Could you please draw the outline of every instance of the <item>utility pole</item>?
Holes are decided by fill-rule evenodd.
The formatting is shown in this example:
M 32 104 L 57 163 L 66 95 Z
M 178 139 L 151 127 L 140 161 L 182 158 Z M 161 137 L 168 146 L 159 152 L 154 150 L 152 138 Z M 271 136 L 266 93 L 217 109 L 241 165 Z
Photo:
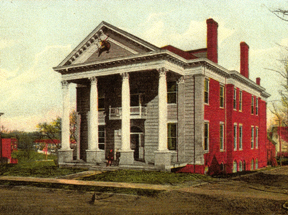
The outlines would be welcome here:
M 0 113 L 0 164 L 2 164 L 2 131 L 1 116 L 5 113 Z

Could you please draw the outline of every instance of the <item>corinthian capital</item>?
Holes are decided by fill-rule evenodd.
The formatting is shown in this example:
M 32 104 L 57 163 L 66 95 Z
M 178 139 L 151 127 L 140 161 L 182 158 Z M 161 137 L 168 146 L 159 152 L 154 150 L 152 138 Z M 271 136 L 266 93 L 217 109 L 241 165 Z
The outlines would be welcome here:
M 159 71 L 159 76 L 165 76 L 168 70 L 164 67 L 157 69 L 158 73 Z
M 128 79 L 129 77 L 129 73 L 125 72 L 121 74 L 122 78 L 124 79 Z
M 67 82 L 69 81 L 64 80 L 62 82 L 61 80 L 62 88 L 68 88 L 69 83 Z
M 97 82 L 97 77 L 95 76 L 91 77 L 89 77 L 89 79 L 91 82 L 91 84 L 96 84 Z

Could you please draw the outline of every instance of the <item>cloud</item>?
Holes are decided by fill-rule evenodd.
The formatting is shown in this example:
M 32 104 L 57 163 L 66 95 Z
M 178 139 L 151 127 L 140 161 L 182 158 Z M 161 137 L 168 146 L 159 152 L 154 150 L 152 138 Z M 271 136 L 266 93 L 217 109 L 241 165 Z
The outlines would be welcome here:
M 0 50 L 6 48 L 14 46 L 17 42 L 15 40 L 1 39 L 0 40 Z
M 68 46 L 47 46 L 40 52 L 36 54 L 30 68 L 25 71 L 21 71 L 18 67 L 15 71 L 8 71 L 4 69 L 0 69 L 0 74 L 1 82 L 0 89 L 2 96 L 0 103 L 0 111 L 6 113 L 3 117 L 3 123 L 6 122 L 4 126 L 10 129 L 22 129 L 27 127 L 25 130 L 33 128 L 36 129 L 36 124 L 41 120 L 49 119 L 61 115 L 62 105 L 61 75 L 53 70 L 52 67 L 58 65 L 61 59 L 71 51 L 70 45 Z
M 147 26 L 142 35 L 142 38 L 147 40 L 160 47 L 167 45 L 172 45 L 181 49 L 185 50 L 189 50 L 201 48 L 206 48 L 206 40 L 207 28 L 206 21 L 202 21 L 200 22 L 192 20 L 189 24 L 188 28 L 182 32 L 176 32 L 170 27 L 172 26 L 165 24 L 168 22 L 164 22 L 161 15 L 166 15 L 159 12 L 159 14 L 152 14 L 148 17 L 149 23 L 145 22 Z M 219 24 L 218 33 L 218 45 L 221 46 L 221 43 L 231 36 L 236 31 L 233 29 L 229 29 L 225 27 L 225 23 L 221 21 Z

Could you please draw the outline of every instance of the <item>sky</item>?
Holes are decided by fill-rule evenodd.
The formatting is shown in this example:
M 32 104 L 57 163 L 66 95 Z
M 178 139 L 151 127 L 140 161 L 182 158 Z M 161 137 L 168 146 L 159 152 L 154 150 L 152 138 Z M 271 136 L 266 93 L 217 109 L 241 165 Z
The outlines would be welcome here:
M 57 0 L 0 0 L 0 96 L 0 112 L 5 113 L 1 118 L 1 123 L 7 130 L 35 131 L 37 123 L 49 122 L 62 114 L 62 100 L 61 77 L 59 73 L 52 70 L 91 32 L 103 21 L 107 22 L 155 45 L 161 47 L 169 44 L 184 50 L 206 48 L 206 19 L 211 18 L 218 22 L 218 63 L 227 69 L 240 71 L 240 42 L 245 41 L 249 46 L 249 67 L 250 79 L 255 81 L 257 76 L 261 78 L 261 84 L 271 96 L 267 101 L 268 107 L 274 102 L 278 103 L 282 80 L 281 77 L 268 69 L 283 70 L 281 59 L 287 58 L 288 36 L 288 22 L 284 22 L 269 11 L 275 9 L 288 9 L 288 1 L 277 0 L 168 0 Z M 70 89 L 71 109 L 75 109 L 75 85 L 71 84 Z M 269 113 L 268 121 L 272 118 Z

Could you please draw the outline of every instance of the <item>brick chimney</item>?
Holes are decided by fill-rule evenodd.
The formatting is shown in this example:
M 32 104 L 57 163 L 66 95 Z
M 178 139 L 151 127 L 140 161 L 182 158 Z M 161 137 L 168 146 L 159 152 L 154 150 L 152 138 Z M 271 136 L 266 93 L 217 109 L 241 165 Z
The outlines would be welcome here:
M 216 63 L 218 63 L 218 35 L 217 30 L 218 32 L 218 23 L 211 18 L 206 20 L 207 26 L 207 58 L 212 61 Z
M 260 77 L 257 77 L 256 80 L 256 84 L 260 86 L 260 81 L 261 81 Z
M 240 45 L 240 73 L 245 77 L 249 79 L 249 47 L 245 42 L 241 42 Z

